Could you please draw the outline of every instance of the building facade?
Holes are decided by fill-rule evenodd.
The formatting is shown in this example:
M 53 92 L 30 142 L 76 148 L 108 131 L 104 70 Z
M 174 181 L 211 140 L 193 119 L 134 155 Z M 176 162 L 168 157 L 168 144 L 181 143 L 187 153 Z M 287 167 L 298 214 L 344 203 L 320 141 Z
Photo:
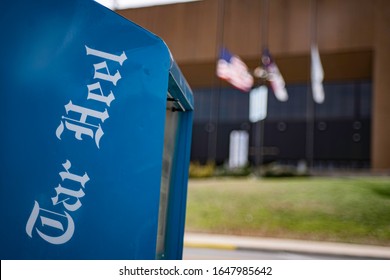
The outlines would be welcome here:
M 360 0 L 267 0 L 204 0 L 195 2 L 116 11 L 125 17 L 150 30 L 166 41 L 194 92 L 195 106 L 192 152 L 192 160 L 203 162 L 214 160 L 219 164 L 225 163 L 229 155 L 229 136 L 232 130 L 246 130 L 250 136 L 249 158 L 253 163 L 258 139 L 255 134 L 261 132 L 261 152 L 263 162 L 295 163 L 301 160 L 307 160 L 320 167 L 368 167 L 375 171 L 390 171 L 390 150 L 387 146 L 390 141 L 390 36 L 390 2 L 383 0 L 366 1 Z M 252 71 L 260 64 L 261 50 L 266 43 L 286 81 L 289 98 L 287 102 L 278 102 L 270 90 L 268 98 L 268 115 L 260 129 L 249 121 L 249 97 L 216 77 L 215 72 L 219 48 L 223 45 L 233 53 L 241 57 Z M 325 100 L 323 104 L 315 104 L 311 98 L 310 83 L 310 49 L 313 33 L 313 2 L 317 5 L 316 24 L 316 38 L 325 74 L 324 84 Z M 267 8 L 267 21 L 263 20 Z

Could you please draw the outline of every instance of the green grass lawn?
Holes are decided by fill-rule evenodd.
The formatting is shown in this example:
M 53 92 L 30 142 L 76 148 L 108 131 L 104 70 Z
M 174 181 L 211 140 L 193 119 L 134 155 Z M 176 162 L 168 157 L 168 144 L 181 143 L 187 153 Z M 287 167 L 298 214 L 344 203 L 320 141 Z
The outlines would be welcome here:
M 247 235 L 267 237 L 273 237 L 344 242 L 367 244 L 390 245 L 390 181 L 389 177 L 329 178 L 309 178 L 257 179 L 250 178 L 242 179 L 223 178 L 202 180 L 193 179 L 189 181 L 186 227 L 186 231 Z

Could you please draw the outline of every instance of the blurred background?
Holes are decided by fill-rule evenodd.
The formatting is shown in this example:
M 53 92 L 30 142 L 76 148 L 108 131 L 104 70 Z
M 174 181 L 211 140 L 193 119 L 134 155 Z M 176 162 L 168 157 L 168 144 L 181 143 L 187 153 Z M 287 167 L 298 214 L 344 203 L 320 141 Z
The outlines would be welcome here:
M 232 131 L 243 131 L 249 134 L 248 164 L 255 163 L 256 146 L 255 123 L 249 122 L 249 95 L 220 80 L 215 74 L 220 47 L 225 47 L 238 56 L 247 64 L 250 71 L 260 65 L 264 43 L 272 54 L 286 83 L 289 99 L 283 103 L 276 99 L 271 89 L 268 95 L 267 116 L 264 121 L 260 146 L 263 163 L 277 163 L 297 166 L 299 162 L 305 161 L 310 167 L 319 170 L 346 168 L 385 171 L 390 170 L 390 150 L 386 147 L 390 140 L 389 112 L 390 100 L 389 88 L 390 60 L 389 2 L 383 1 L 348 0 L 344 1 L 324 0 L 204 0 L 182 3 L 116 10 L 118 13 L 160 36 L 168 45 L 194 92 L 196 110 L 194 120 L 191 161 L 203 164 L 212 162 L 219 166 L 229 162 L 229 150 Z M 321 104 L 316 103 L 311 96 L 310 49 L 314 39 L 317 43 L 325 76 L 323 83 L 325 98 Z M 127 7 L 118 0 L 111 2 L 120 7 Z
M 123 2 L 105 0 L 107 5 L 121 15 L 153 32 L 166 42 L 193 91 L 195 103 L 186 230 L 193 232 L 200 232 L 331 241 L 389 246 L 390 240 L 390 138 L 390 2 L 383 0 L 216 0 L 182 1 L 178 3 L 155 3 L 145 7 L 130 7 Z M 216 73 L 222 47 L 226 48 L 246 65 L 248 73 L 254 76 L 253 89 L 262 84 L 267 86 L 267 96 L 261 104 L 262 119 L 250 119 L 251 109 L 250 90 L 244 91 L 217 77 Z M 270 81 L 253 74 L 255 69 L 264 66 L 264 49 L 269 51 L 285 82 L 288 100 L 279 100 Z M 313 75 L 315 68 L 323 74 L 319 82 L 323 90 L 322 100 L 314 98 Z M 317 47 L 320 61 L 313 66 L 313 47 Z

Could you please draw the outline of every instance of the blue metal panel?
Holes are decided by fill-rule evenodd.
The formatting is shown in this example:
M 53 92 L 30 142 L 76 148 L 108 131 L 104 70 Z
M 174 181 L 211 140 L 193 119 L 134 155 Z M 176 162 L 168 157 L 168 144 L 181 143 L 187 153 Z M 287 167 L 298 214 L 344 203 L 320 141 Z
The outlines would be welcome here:
M 166 231 L 165 250 L 163 259 L 181 259 L 183 248 L 187 194 L 187 189 L 192 133 L 193 114 L 194 106 L 193 93 L 175 61 L 172 59 L 169 74 L 169 86 L 168 91 L 180 108 L 177 113 L 178 114 L 178 120 L 175 143 L 175 150 L 170 183 L 170 188 L 168 204 L 168 215 L 166 223 Z
M 2 101 L 0 105 L 0 165 L 2 169 L 0 179 L 0 255 L 2 259 L 155 259 L 160 180 L 161 176 L 166 98 L 169 78 L 171 89 L 189 111 L 193 109 L 192 95 L 187 84 L 177 79 L 181 75 L 163 41 L 154 35 L 94 2 L 73 0 L 61 1 L 10 1 L 0 12 L 0 34 L 3 42 L 0 46 L 1 74 L 0 92 Z M 175 196 L 180 206 L 172 206 L 169 220 L 179 224 L 180 231 L 169 238 L 178 238 L 179 242 L 170 258 L 181 257 L 187 177 L 183 172 L 177 186 L 183 188 Z M 189 143 L 192 118 L 192 112 L 182 124 L 186 138 L 185 148 L 179 152 L 185 172 L 189 159 Z
M 175 161 L 173 166 L 171 190 L 169 198 L 169 202 L 167 226 L 167 233 L 165 259 L 182 259 L 183 240 L 185 225 L 186 204 L 187 198 L 187 188 L 190 156 L 192 132 L 193 111 L 179 112 L 180 116 L 178 126 L 178 131 L 176 143 Z
M 169 92 L 173 98 L 177 99 L 181 106 L 185 111 L 193 111 L 194 107 L 194 103 L 193 96 L 192 92 L 186 80 L 182 74 L 178 66 L 173 59 L 170 67 L 169 84 Z

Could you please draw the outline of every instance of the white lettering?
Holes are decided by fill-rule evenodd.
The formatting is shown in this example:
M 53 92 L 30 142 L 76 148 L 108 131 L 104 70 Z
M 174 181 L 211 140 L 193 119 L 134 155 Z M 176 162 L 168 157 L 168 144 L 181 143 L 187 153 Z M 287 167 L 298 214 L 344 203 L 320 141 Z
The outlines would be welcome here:
M 107 96 L 104 95 L 102 90 L 101 87 L 100 82 L 95 83 L 90 85 L 87 85 L 88 89 L 88 93 L 87 100 L 92 99 L 97 101 L 107 103 L 105 104 L 109 107 L 112 101 L 116 99 L 115 98 L 111 90 L 110 92 L 111 93 Z M 99 94 L 94 93 L 95 90 L 99 90 Z
M 87 123 L 88 116 L 99 119 L 104 122 L 109 116 L 106 108 L 104 112 L 97 111 L 76 105 L 74 105 L 71 100 L 65 107 L 67 114 L 71 111 L 81 114 L 79 119 L 73 119 L 65 116 L 61 117 L 65 120 L 65 127 L 69 130 L 75 132 L 75 138 L 78 140 L 83 140 L 82 135 L 86 135 L 90 137 L 95 139 L 95 142 L 98 148 L 100 148 L 99 144 L 100 140 L 104 133 L 100 125 L 101 124 L 96 125 Z M 64 124 L 62 121 L 56 131 L 57 138 L 61 140 L 61 136 L 64 130 Z
M 119 56 L 104 52 L 93 49 L 85 45 L 87 55 L 92 55 L 117 62 L 122 66 L 123 62 L 127 59 L 125 52 L 123 51 L 121 55 Z
M 62 134 L 66 128 L 67 129 L 75 133 L 74 135 L 77 140 L 84 140 L 83 135 L 86 135 L 95 140 L 96 145 L 100 150 L 100 140 L 104 133 L 100 123 L 104 123 L 104 121 L 110 117 L 106 108 L 103 112 L 73 104 L 71 100 L 69 103 L 65 105 L 67 116 L 62 116 L 62 120 L 56 130 L 56 135 L 59 140 L 62 140 Z M 105 59 L 104 61 L 94 64 L 94 74 L 93 79 L 99 79 L 105 81 L 111 82 L 114 87 L 121 78 L 119 70 L 118 69 L 114 75 L 111 75 L 106 59 L 118 63 L 122 66 L 123 63 L 127 58 L 124 51 L 120 56 L 90 48 L 85 46 L 87 55 L 89 55 Z M 100 82 L 94 82 L 87 85 L 87 100 L 96 101 L 106 104 L 107 107 L 110 107 L 112 101 L 116 99 L 111 89 L 107 95 L 105 95 Z M 88 123 L 87 120 L 88 116 L 100 120 L 97 124 Z M 79 113 L 80 117 L 75 119 L 75 118 L 69 116 L 69 112 Z
M 57 245 L 63 244 L 69 241 L 72 237 L 75 229 L 73 220 L 71 216 L 66 212 L 63 214 L 61 214 L 44 209 L 39 206 L 38 202 L 35 201 L 34 206 L 27 223 L 26 228 L 27 235 L 32 238 L 32 233 L 34 228 L 39 236 L 44 240 L 52 244 Z M 50 230 L 52 232 L 57 232 L 62 233 L 57 236 L 53 236 L 53 233 L 49 234 Z M 59 219 L 66 221 L 66 230 L 64 230 L 64 223 L 60 222 Z M 36 223 L 38 218 L 39 216 L 41 223 L 40 225 Z M 49 233 L 43 233 L 41 230 L 47 231 Z M 37 227 L 41 227 L 40 231 Z M 48 217 L 49 214 L 52 217 Z
M 55 189 L 56 193 L 56 196 L 52 198 L 52 201 L 54 206 L 60 203 L 62 203 L 67 210 L 71 211 L 75 211 L 79 209 L 82 205 L 79 199 L 85 195 L 84 191 L 81 188 L 77 191 L 62 187 L 60 184 Z M 68 196 L 60 201 L 59 200 L 59 196 L 62 194 Z M 71 198 L 75 198 L 76 199 L 74 203 L 72 204 L 68 203 L 67 201 L 71 200 Z
M 73 104 L 72 101 L 68 101 L 70 102 L 66 105 L 65 106 L 66 113 L 69 114 L 70 111 L 82 114 L 79 121 L 82 123 L 86 124 L 87 117 L 89 116 L 100 119 L 103 123 L 109 116 L 106 108 L 104 112 L 102 112 L 90 109 L 76 105 Z
M 65 210 L 75 212 L 82 206 L 80 199 L 86 195 L 84 191 L 86 183 L 90 180 L 86 172 L 82 175 L 74 174 L 69 171 L 72 165 L 68 159 L 62 166 L 66 170 L 59 173 L 62 183 L 55 188 L 56 195 L 51 198 L 52 207 L 60 208 L 60 214 L 59 212 L 41 208 L 36 200 L 34 206 L 26 225 L 26 233 L 32 239 L 34 230 L 44 240 L 52 244 L 58 245 L 66 243 L 72 238 L 75 228 L 74 222 L 71 216 Z M 91 100 L 91 106 L 85 107 L 73 104 L 71 100 L 65 106 L 66 116 L 62 116 L 60 123 L 55 133 L 59 141 L 65 129 L 74 132 L 74 137 L 78 140 L 83 140 L 83 135 L 88 136 L 95 140 L 96 145 L 100 149 L 99 142 L 104 133 L 100 125 L 110 117 L 106 108 L 102 111 L 91 109 L 94 104 L 92 101 L 97 101 L 103 103 L 109 108 L 115 97 L 111 89 L 106 96 L 99 81 L 94 81 L 87 85 L 87 95 L 86 100 Z M 125 52 L 120 55 L 116 55 L 90 48 L 85 45 L 87 55 L 98 57 L 104 60 L 92 65 L 94 68 L 94 74 L 93 79 L 97 79 L 110 82 L 114 87 L 121 78 L 119 70 L 116 70 L 115 75 L 111 75 L 107 60 L 118 63 L 121 67 L 127 58 Z M 114 64 L 110 63 L 111 72 L 115 71 L 112 68 Z M 92 118 L 94 119 L 93 123 L 86 122 Z M 74 115 L 80 114 L 78 118 Z
M 85 172 L 83 176 L 77 175 L 74 174 L 69 172 L 69 170 L 71 167 L 71 163 L 68 159 L 63 165 L 63 166 L 66 171 L 67 172 L 60 172 L 59 174 L 63 182 L 66 179 L 74 181 L 79 182 L 83 188 L 85 188 L 85 184 L 90 180 L 86 172 Z
M 117 71 L 114 76 L 111 75 L 108 68 L 107 64 L 105 61 L 97 64 L 94 64 L 95 74 L 94 73 L 94 78 L 104 80 L 109 81 L 114 84 L 115 87 L 116 85 L 118 80 L 121 79 L 121 76 L 118 70 Z M 104 68 L 106 73 L 100 72 L 97 70 L 102 70 Z
M 44 240 L 52 244 L 58 245 L 66 243 L 72 238 L 75 229 L 74 222 L 71 216 L 65 211 L 61 214 L 55 211 L 41 208 L 36 200 L 34 206 L 26 225 L 26 232 L 28 236 L 32 238 L 34 227 L 37 234 Z M 56 196 L 51 198 L 52 205 L 57 208 L 62 205 L 65 209 L 72 212 L 78 210 L 82 205 L 80 198 L 84 197 L 85 194 L 82 188 L 85 188 L 85 184 L 90 180 L 87 173 L 82 176 L 68 172 L 71 166 L 71 161 L 68 160 L 62 165 L 67 172 L 63 171 L 59 173 L 62 181 L 68 183 L 67 189 L 60 184 L 55 188 Z M 81 186 L 77 191 L 70 188 L 75 187 L 74 182 Z M 40 223 L 36 223 L 39 217 Z M 69 202 L 74 199 L 73 203 Z M 60 195 L 62 199 L 60 201 Z

